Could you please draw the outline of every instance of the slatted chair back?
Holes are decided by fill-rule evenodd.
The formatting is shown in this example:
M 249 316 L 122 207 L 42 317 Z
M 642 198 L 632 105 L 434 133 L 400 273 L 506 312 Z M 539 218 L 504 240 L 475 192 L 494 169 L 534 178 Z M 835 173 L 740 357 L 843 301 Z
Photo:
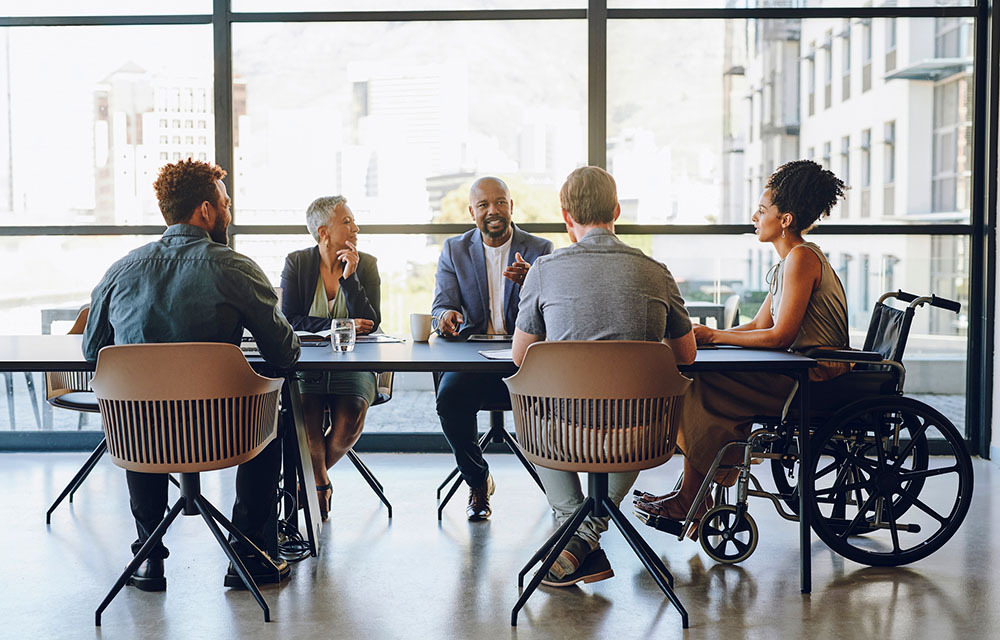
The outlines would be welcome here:
M 100 351 L 92 387 L 98 399 L 109 452 L 115 464 L 129 470 L 150 473 L 209 471 L 233 466 L 251 459 L 275 437 L 282 380 L 263 377 L 253 371 L 238 347 L 223 343 L 173 343 L 108 346 Z
M 90 382 L 93 376 L 93 372 L 81 371 L 66 371 L 64 372 L 49 372 L 45 373 L 46 389 L 46 401 L 55 407 L 88 412 L 97 412 L 97 407 L 90 388 Z M 89 305 L 82 308 L 68 333 L 70 335 L 79 335 L 84 332 L 89 314 Z
M 526 457 L 535 464 L 559 470 L 603 473 L 641 470 L 661 465 L 674 454 L 677 432 L 678 399 L 692 381 L 679 373 L 672 350 L 663 343 L 635 341 L 561 341 L 536 343 L 530 346 L 518 373 L 505 379 L 510 392 L 518 442 Z

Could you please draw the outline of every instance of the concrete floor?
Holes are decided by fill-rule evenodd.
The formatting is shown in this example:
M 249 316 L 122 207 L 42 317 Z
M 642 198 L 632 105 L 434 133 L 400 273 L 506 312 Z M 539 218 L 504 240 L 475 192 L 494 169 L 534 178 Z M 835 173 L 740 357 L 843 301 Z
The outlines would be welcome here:
M 122 471 L 103 460 L 72 504 L 59 507 L 50 526 L 43 524 L 47 505 L 83 461 L 83 454 L 1 454 L 0 463 L 0 547 L 3 552 L 0 604 L 0 637 L 5 638 L 647 638 L 1000 638 L 1000 510 L 1000 466 L 976 459 L 976 492 L 969 518 L 953 540 L 931 557 L 903 569 L 866 568 L 835 555 L 816 538 L 812 547 L 814 590 L 810 597 L 799 594 L 797 526 L 779 518 L 769 504 L 758 501 L 750 505 L 763 537 L 754 555 L 739 566 L 715 565 L 694 541 L 678 541 L 643 525 L 638 528 L 676 576 L 677 592 L 691 615 L 691 629 L 682 633 L 679 618 L 618 533 L 611 531 L 602 540 L 617 575 L 612 580 L 564 590 L 539 589 L 522 612 L 516 629 L 509 626 L 509 613 L 518 595 L 516 572 L 554 527 L 544 498 L 510 454 L 489 456 L 498 487 L 491 521 L 467 523 L 462 498 L 448 505 L 443 523 L 436 521 L 434 490 L 452 463 L 445 455 L 368 454 L 365 459 L 385 485 L 395 508 L 392 521 L 357 473 L 346 463 L 334 470 L 334 513 L 323 533 L 321 555 L 294 565 L 291 581 L 262 589 L 272 609 L 272 623 L 265 624 L 251 595 L 221 586 L 227 562 L 199 518 L 181 518 L 168 534 L 167 593 L 144 593 L 127 587 L 107 609 L 101 629 L 93 627 L 93 612 L 128 559 L 128 545 L 133 535 Z M 204 475 L 205 494 L 226 512 L 232 507 L 233 471 Z M 640 476 L 637 487 L 657 490 L 672 484 L 681 464 L 676 460 Z

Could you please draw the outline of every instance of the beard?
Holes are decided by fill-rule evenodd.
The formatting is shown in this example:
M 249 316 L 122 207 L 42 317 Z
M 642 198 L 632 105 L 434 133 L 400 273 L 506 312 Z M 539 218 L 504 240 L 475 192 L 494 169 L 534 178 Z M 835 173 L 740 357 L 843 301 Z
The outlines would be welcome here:
M 480 230 L 484 235 L 492 239 L 501 238 L 508 233 L 511 223 L 509 219 L 501 217 L 495 217 L 484 221 Z M 496 231 L 489 231 L 489 222 L 498 221 L 502 223 L 501 227 Z
M 228 226 L 220 214 L 216 218 L 215 225 L 209 234 L 211 239 L 215 242 L 224 245 L 228 245 Z

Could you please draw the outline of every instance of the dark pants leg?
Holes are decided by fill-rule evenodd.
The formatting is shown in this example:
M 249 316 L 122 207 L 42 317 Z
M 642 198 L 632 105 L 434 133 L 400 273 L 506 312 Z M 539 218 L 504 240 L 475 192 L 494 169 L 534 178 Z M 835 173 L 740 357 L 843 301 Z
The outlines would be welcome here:
M 457 463 L 463 478 L 470 487 L 480 486 L 487 481 L 488 466 L 478 445 L 478 439 L 476 415 L 484 404 L 509 403 L 509 392 L 501 377 L 495 374 L 452 372 L 441 374 L 437 390 L 436 407 L 444 434 L 455 455 Z
M 126 478 L 129 490 L 131 511 L 135 520 L 138 537 L 131 545 L 133 555 L 137 553 L 156 528 L 165 515 L 167 504 L 167 486 L 168 482 L 166 474 L 155 474 L 126 471 Z M 151 551 L 150 558 L 166 558 L 170 552 L 160 543 Z
M 281 454 L 281 439 L 280 434 L 262 451 L 255 458 L 238 466 L 236 481 L 236 498 L 233 509 L 232 518 L 233 524 L 261 549 L 271 552 L 276 548 L 277 540 L 276 535 L 277 489 L 280 472 Z

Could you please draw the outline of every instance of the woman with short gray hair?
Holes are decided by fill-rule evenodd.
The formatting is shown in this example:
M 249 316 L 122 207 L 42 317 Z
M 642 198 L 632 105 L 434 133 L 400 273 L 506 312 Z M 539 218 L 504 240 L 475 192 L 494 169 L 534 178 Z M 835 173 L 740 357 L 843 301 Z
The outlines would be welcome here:
M 294 328 L 300 331 L 316 332 L 329 329 L 333 318 L 352 318 L 359 336 L 370 333 L 380 326 L 380 280 L 375 257 L 357 250 L 358 227 L 345 197 L 338 195 L 318 198 L 309 205 L 306 214 L 306 226 L 317 244 L 310 248 L 293 252 L 287 256 L 281 278 L 282 294 L 282 311 Z M 327 520 L 332 494 L 328 471 L 355 443 L 362 432 L 367 409 L 376 397 L 376 376 L 369 372 L 298 372 L 296 376 L 300 393 L 322 519 Z M 329 434 L 323 434 L 325 408 L 330 410 L 331 426 Z

